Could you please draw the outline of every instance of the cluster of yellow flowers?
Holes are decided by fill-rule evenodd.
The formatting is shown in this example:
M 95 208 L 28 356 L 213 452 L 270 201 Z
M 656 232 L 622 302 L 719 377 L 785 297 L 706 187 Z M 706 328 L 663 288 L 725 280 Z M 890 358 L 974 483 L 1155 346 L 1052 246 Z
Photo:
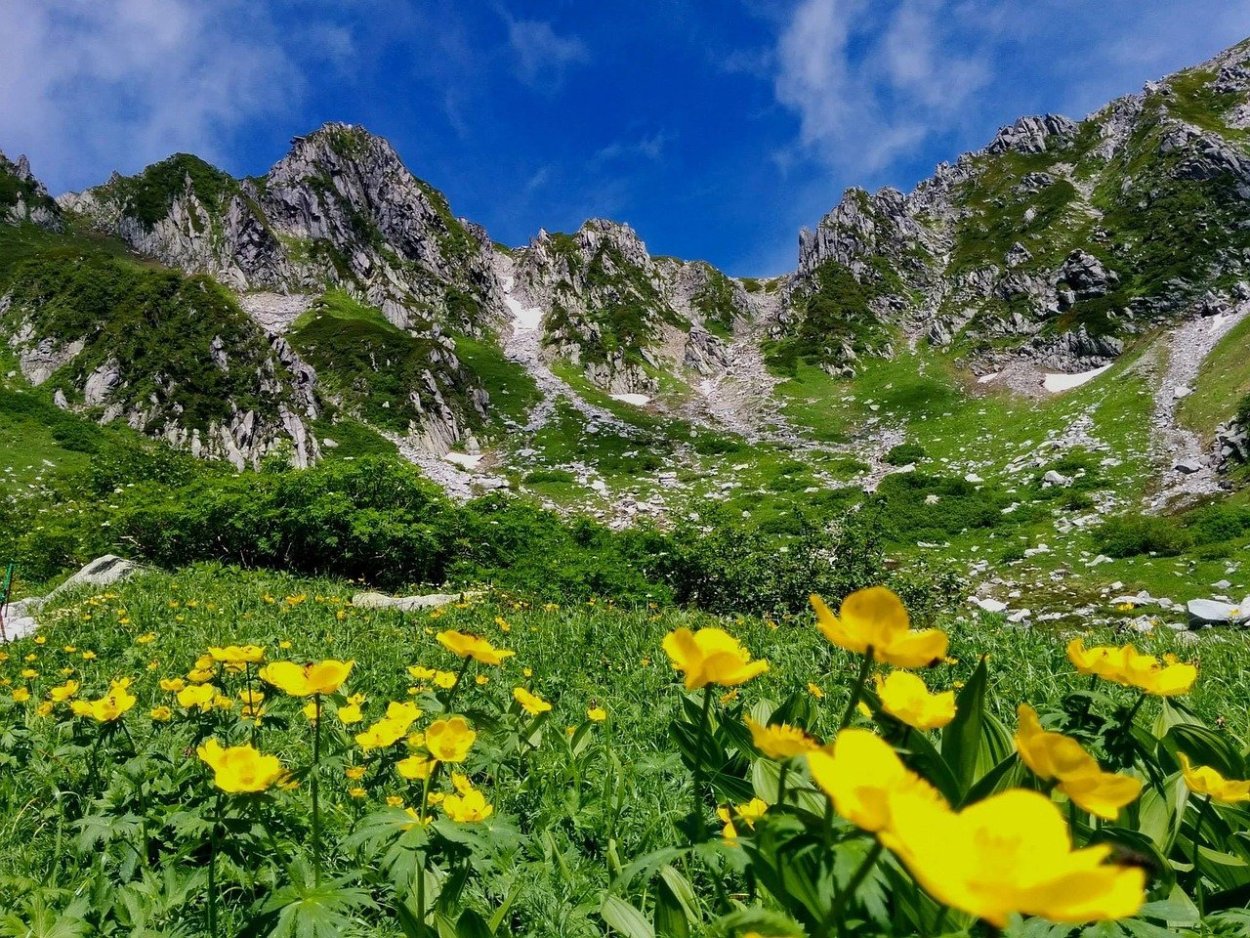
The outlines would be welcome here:
M 1058 806 L 1043 792 L 1009 789 L 957 810 L 928 782 L 907 766 L 892 746 L 867 728 L 847 727 L 853 712 L 850 707 L 832 744 L 823 745 L 799 727 L 746 720 L 756 750 L 775 760 L 803 759 L 812 780 L 842 818 L 877 837 L 929 893 L 941 902 L 1003 928 L 1012 914 L 1037 915 L 1066 924 L 1134 916 L 1144 902 L 1145 872 L 1108 862 L 1113 852 L 1108 844 L 1077 848 Z M 851 697 L 855 706 L 872 661 L 902 669 L 926 668 L 946 660 L 949 640 L 939 629 L 913 630 L 902 602 L 888 589 L 876 587 L 848 595 L 837 616 L 817 597 L 812 597 L 819 630 L 833 644 L 865 658 L 861 678 Z M 1141 779 L 1107 771 L 1072 738 L 1044 730 L 1034 709 L 1021 704 L 1015 742 L 1021 761 L 1042 781 L 1052 783 L 1077 806 L 1109 821 L 1141 794 Z M 767 661 L 754 660 L 738 641 L 721 629 L 675 630 L 662 644 L 689 691 L 715 684 L 734 688 L 769 670 Z M 1067 649 L 1077 669 L 1160 697 L 1187 693 L 1197 676 L 1197 668 L 1168 656 L 1161 660 L 1127 647 L 1086 649 L 1078 638 Z M 932 692 L 916 674 L 898 669 L 873 681 L 880 711 L 912 730 L 929 731 L 948 725 L 957 714 L 954 691 Z M 1228 781 L 1210 767 L 1193 768 L 1182 755 L 1185 779 L 1191 790 L 1217 799 L 1250 801 L 1250 782 Z M 769 807 L 757 798 L 748 804 L 717 808 L 725 839 L 737 842 L 739 825 L 753 828 Z M 815 697 L 824 696 L 817 685 L 808 685 Z

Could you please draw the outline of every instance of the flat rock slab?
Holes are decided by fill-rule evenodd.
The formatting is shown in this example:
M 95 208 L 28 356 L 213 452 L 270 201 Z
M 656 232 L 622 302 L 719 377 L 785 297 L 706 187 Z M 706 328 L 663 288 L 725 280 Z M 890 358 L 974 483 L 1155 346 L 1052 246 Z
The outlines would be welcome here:
M 1214 600 L 1197 599 L 1187 602 L 1187 609 L 1192 621 L 1197 624 L 1219 625 L 1226 624 L 1243 624 L 1250 620 L 1250 603 L 1244 603 L 1240 606 Z
M 453 594 L 431 594 L 416 596 L 394 597 L 375 592 L 366 592 L 355 594 L 351 600 L 353 607 L 369 609 L 394 609 L 404 612 L 435 608 L 482 595 L 479 591 Z

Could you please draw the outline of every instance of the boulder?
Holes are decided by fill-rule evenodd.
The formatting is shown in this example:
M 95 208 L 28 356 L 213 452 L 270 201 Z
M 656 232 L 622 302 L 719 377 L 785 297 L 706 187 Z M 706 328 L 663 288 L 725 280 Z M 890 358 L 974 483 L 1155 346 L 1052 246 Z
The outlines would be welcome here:
M 970 601 L 976 606 L 984 611 L 992 613 L 1000 613 L 1006 610 L 1008 607 L 1006 603 L 990 598 L 983 598 L 975 597 Z
M 143 567 L 123 558 L 109 554 L 96 559 L 86 565 L 49 593 L 47 598 L 75 589 L 83 587 L 98 588 L 115 584 L 145 571 Z
M 399 597 L 388 596 L 377 592 L 364 592 L 355 594 L 350 601 L 354 607 L 368 609 L 393 609 L 404 612 L 435 608 L 483 595 L 480 591 L 449 594 L 442 593 Z
M 1215 600 L 1203 599 L 1190 600 L 1187 604 L 1187 608 L 1192 624 L 1201 625 L 1243 624 L 1250 621 L 1250 596 L 1241 606 Z

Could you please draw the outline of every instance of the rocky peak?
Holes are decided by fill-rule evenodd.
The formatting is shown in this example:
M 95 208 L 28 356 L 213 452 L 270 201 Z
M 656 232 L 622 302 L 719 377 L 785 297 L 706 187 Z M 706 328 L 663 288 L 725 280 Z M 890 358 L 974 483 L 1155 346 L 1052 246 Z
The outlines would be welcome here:
M 21 154 L 14 163 L 0 151 L 0 223 L 15 224 L 30 223 L 52 230 L 58 230 L 63 226 L 59 208 L 44 186 L 33 174 L 26 156 Z
M 1079 125 L 1066 117 L 1048 114 L 1043 116 L 1031 116 L 1021 117 L 1012 124 L 999 130 L 986 149 L 990 155 L 1012 151 L 1022 153 L 1042 153 L 1054 148 L 1056 144 L 1069 141 L 1075 136 Z

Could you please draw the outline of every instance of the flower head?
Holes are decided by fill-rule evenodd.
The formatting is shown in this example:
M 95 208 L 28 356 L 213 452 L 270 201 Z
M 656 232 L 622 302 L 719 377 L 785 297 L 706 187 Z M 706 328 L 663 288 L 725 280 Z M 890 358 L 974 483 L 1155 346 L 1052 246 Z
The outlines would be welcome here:
M 513 697 L 525 712 L 531 716 L 536 716 L 551 711 L 552 704 L 522 687 L 515 687 L 513 693 Z
M 597 706 L 587 709 L 587 717 L 590 721 L 598 723 L 603 722 L 607 719 L 607 712 L 602 706 Z
M 109 691 L 99 699 L 89 701 L 79 700 L 72 701 L 71 707 L 75 715 L 89 717 L 100 723 L 114 722 L 131 709 L 137 703 L 137 698 L 129 692 L 130 679 L 124 678 L 112 682 Z
M 1084 810 L 1108 820 L 1116 820 L 1121 809 L 1139 796 L 1142 786 L 1141 780 L 1132 777 L 1103 771 L 1095 758 L 1084 750 L 1076 740 L 1059 733 L 1044 731 L 1035 711 L 1025 703 L 1018 707 L 1019 724 L 1015 740 L 1021 759 L 1040 779 L 1058 781 L 1060 790 Z
M 218 692 L 216 686 L 209 684 L 186 686 L 176 694 L 176 699 L 179 705 L 186 709 L 198 709 L 205 711 L 211 710 Z
M 404 778 L 410 780 L 424 780 L 430 777 L 433 768 L 436 763 L 434 760 L 415 754 L 397 762 L 395 766 L 398 773 Z
M 76 695 L 79 689 L 79 682 L 74 680 L 68 680 L 63 684 L 53 688 L 49 691 L 49 696 L 52 701 L 56 703 L 63 703 Z
M 1229 804 L 1250 801 L 1250 780 L 1228 780 L 1217 770 L 1208 766 L 1193 766 L 1188 756 L 1183 753 L 1178 753 L 1182 768 L 1182 773 L 1187 786 L 1193 793 L 1207 796 L 1213 800 Z
M 336 692 L 351 672 L 355 661 L 326 660 L 301 666 L 293 662 L 285 661 L 271 663 L 260 670 L 261 678 L 291 696 L 309 696 L 317 694 L 330 694 Z
M 480 663 L 490 665 L 499 665 L 505 659 L 514 655 L 514 651 L 495 648 L 487 639 L 474 635 L 453 630 L 447 630 L 436 634 L 437 641 L 454 654 L 462 658 L 471 658 Z
M 736 687 L 767 671 L 770 665 L 764 660 L 752 661 L 750 654 L 738 640 L 720 628 L 703 628 L 693 633 L 683 626 L 665 636 L 662 645 L 675 670 L 685 673 L 685 689 L 694 690 L 713 684 Z
M 819 749 L 819 743 L 798 727 L 785 724 L 762 725 L 748 716 L 745 722 L 751 733 L 754 746 L 768 757 L 781 760 L 813 751 Z
M 439 761 L 449 763 L 460 763 L 465 761 L 477 735 L 462 716 L 454 716 L 449 718 L 437 720 L 428 726 L 425 736 L 425 745 L 431 756 Z
M 882 710 L 907 725 L 920 730 L 930 730 L 944 727 L 953 720 L 956 712 L 955 696 L 953 691 L 931 693 L 921 678 L 907 671 L 893 671 L 883 680 L 877 677 L 876 688 Z
M 876 661 L 902 668 L 928 667 L 939 663 L 946 657 L 948 642 L 945 632 L 935 629 L 913 631 L 905 608 L 897 595 L 886 587 L 873 587 L 854 592 L 844 599 L 837 617 L 818 596 L 809 597 L 817 615 L 818 628 L 831 643 L 857 654 L 870 654 Z
M 990 797 L 956 813 L 940 802 L 902 794 L 890 798 L 890 826 L 881 835 L 882 842 L 894 852 L 921 885 L 939 901 L 1003 928 L 1013 913 L 1039 916 L 1064 924 L 1118 919 L 1135 915 L 1144 901 L 1145 872 L 1140 868 L 1105 864 L 1113 849 L 1106 844 L 1074 851 L 1068 828 L 1056 804 L 1038 792 L 1014 789 Z
M 233 664 L 259 663 L 264 658 L 264 650 L 256 645 L 249 644 L 247 645 L 230 645 L 223 647 L 211 647 L 207 650 L 214 662 Z
M 255 793 L 265 791 L 283 778 L 285 772 L 277 757 L 263 754 L 250 745 L 223 748 L 214 737 L 197 748 L 197 756 L 214 771 L 214 785 L 226 793 Z
M 879 737 L 865 729 L 850 728 L 842 730 L 831 747 L 808 752 L 806 758 L 813 780 L 830 798 L 838 814 L 866 831 L 878 832 L 887 828 L 891 821 L 892 797 L 899 793 L 909 793 L 938 804 L 945 804 L 940 795 L 926 782 L 904 765 L 892 747 Z
M 471 789 L 462 794 L 447 795 L 442 804 L 442 808 L 450 819 L 459 823 L 470 823 L 483 821 L 493 814 L 493 806 L 487 803 L 482 792 L 476 789 Z

